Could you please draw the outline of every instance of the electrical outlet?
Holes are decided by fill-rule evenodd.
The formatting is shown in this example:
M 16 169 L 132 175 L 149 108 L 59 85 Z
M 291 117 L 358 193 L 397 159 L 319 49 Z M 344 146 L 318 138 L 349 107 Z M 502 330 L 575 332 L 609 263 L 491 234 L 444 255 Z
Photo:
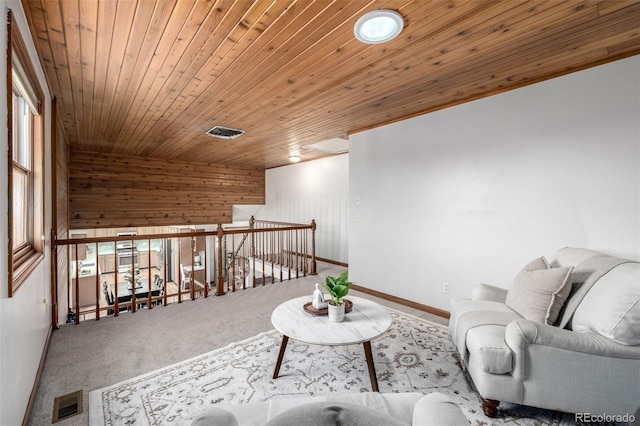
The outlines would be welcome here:
M 446 294 L 450 294 L 450 286 L 449 282 L 443 282 L 443 293 Z

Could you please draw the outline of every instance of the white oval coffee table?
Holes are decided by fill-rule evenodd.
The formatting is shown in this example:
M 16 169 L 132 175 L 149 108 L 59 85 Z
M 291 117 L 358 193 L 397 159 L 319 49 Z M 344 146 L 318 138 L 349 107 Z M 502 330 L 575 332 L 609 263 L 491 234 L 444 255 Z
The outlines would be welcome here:
M 372 301 L 358 297 L 345 297 L 354 303 L 351 312 L 346 314 L 342 322 L 330 322 L 328 316 L 312 315 L 303 310 L 304 304 L 311 301 L 310 296 L 303 296 L 283 303 L 274 310 L 271 317 L 271 321 L 274 327 L 283 334 L 283 338 L 275 368 L 273 378 L 277 379 L 289 338 L 305 343 L 332 346 L 338 346 L 363 343 L 365 355 L 373 392 L 379 391 L 371 349 L 371 341 L 383 334 L 388 330 L 392 322 L 391 316 L 386 308 Z

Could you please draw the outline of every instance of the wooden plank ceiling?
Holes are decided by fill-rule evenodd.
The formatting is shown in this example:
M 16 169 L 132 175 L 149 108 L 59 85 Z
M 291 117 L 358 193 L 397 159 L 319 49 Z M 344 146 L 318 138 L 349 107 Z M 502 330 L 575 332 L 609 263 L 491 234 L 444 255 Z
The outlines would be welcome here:
M 288 163 L 289 152 L 297 152 L 306 160 L 328 155 L 305 146 L 333 137 L 345 138 L 351 133 L 640 53 L 640 1 L 528 1 L 297 0 L 22 0 L 28 21 L 72 150 L 255 168 L 270 168 Z M 382 45 L 364 45 L 353 37 L 354 22 L 365 12 L 380 8 L 396 9 L 405 18 L 405 28 L 397 39 Z M 203 133 L 216 124 L 246 130 L 245 134 L 234 140 L 215 139 Z

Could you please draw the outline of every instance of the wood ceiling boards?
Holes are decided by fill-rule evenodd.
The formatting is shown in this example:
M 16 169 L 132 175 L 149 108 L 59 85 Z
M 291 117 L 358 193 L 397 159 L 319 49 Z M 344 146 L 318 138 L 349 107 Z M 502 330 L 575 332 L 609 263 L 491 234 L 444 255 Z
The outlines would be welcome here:
M 636 1 L 521 1 L 297 0 L 210 0 L 22 0 L 29 24 L 73 154 L 79 151 L 267 169 L 288 163 L 289 152 L 299 152 L 304 160 L 326 156 L 325 152 L 310 150 L 304 146 L 437 109 L 486 96 L 581 69 L 640 53 L 640 3 Z M 353 37 L 353 24 L 365 12 L 380 8 L 396 9 L 405 18 L 405 28 L 397 39 L 382 45 L 364 45 Z M 245 134 L 233 140 L 215 139 L 203 133 L 215 124 L 246 130 Z

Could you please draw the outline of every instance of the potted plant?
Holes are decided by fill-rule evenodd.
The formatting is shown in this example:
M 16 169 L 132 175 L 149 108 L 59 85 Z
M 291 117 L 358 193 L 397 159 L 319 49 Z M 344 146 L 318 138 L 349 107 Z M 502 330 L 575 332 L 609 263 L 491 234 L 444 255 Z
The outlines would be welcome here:
M 327 290 L 331 297 L 328 308 L 329 321 L 339 322 L 343 320 L 345 312 L 345 306 L 342 300 L 342 298 L 346 296 L 352 283 L 348 281 L 348 271 L 346 271 L 337 277 L 327 276 L 325 281 L 322 286 Z

